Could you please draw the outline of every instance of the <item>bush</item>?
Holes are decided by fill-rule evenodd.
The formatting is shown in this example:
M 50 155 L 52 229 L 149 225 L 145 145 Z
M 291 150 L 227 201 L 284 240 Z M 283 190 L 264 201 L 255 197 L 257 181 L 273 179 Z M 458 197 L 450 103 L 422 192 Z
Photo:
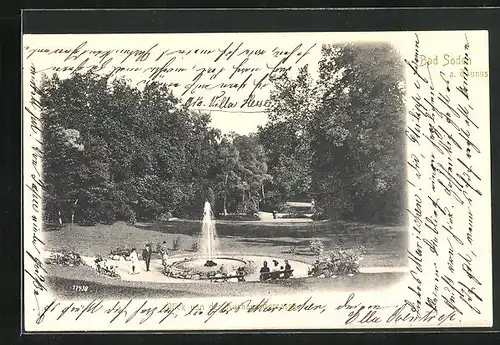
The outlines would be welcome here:
M 178 236 L 173 240 L 172 249 L 172 250 L 176 251 L 180 250 L 181 244 L 181 240 L 180 236 Z
M 155 250 L 154 252 L 157 253 L 161 253 L 162 249 L 162 242 L 157 242 L 155 248 L 154 246 Z M 152 249 L 153 251 L 153 247 L 151 247 Z
M 129 257 L 131 252 L 131 249 L 128 249 L 123 247 L 119 247 L 115 249 L 112 249 L 110 253 L 110 254 L 114 256 L 114 255 L 118 255 L 124 257 Z
M 246 275 L 247 275 L 255 273 L 257 270 L 257 266 L 254 261 L 250 261 L 245 264 L 245 265 L 241 267 L 241 269 L 245 276 Z
M 329 220 L 330 218 L 328 214 L 322 212 L 316 211 L 315 211 L 312 217 L 311 217 L 313 221 L 318 221 Z
M 164 212 L 166 213 L 162 213 L 157 217 L 157 221 L 167 221 L 172 218 L 172 213 L 170 212 Z
M 196 252 L 198 252 L 199 248 L 199 244 L 198 242 L 194 242 L 191 247 L 191 251 Z
M 130 209 L 127 216 L 128 219 L 127 222 L 130 225 L 135 225 L 135 224 L 137 221 L 136 212 Z
M 67 250 L 63 250 L 59 253 L 52 253 L 47 261 L 47 264 L 73 267 L 74 266 L 84 265 L 84 263 L 80 255 L 79 254 L 72 251 Z
M 102 258 L 101 256 L 97 256 L 95 260 L 94 261 L 96 266 L 95 267 L 98 273 L 112 278 L 119 278 L 120 276 L 116 271 L 117 266 L 115 265 L 108 265 L 107 260 Z
M 320 255 L 324 252 L 324 247 L 323 243 L 319 240 L 312 240 L 310 243 L 309 248 L 311 252 L 319 256 Z
M 365 252 L 363 247 L 359 247 L 352 249 L 336 249 L 331 251 L 315 263 L 308 273 L 310 276 L 317 277 L 323 277 L 330 278 L 328 277 L 351 275 L 359 273 L 359 262 L 363 259 L 361 255 Z

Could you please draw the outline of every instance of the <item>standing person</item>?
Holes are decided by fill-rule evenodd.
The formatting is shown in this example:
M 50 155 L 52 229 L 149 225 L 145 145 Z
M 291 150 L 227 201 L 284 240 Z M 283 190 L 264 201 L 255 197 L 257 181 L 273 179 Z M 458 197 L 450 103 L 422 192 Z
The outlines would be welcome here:
M 163 241 L 163 242 L 160 248 L 160 253 L 163 257 L 163 255 L 167 250 L 167 245 L 166 241 Z
M 131 275 L 132 274 L 134 274 L 139 273 L 135 271 L 137 265 L 138 259 L 138 255 L 135 248 L 133 248 L 130 254 L 130 259 L 132 271 Z
M 285 271 L 284 276 L 285 278 L 289 278 L 292 274 L 291 269 L 291 265 L 290 265 L 288 260 L 285 260 L 285 269 L 284 267 Z
M 162 257 L 162 264 L 165 268 L 167 266 L 168 254 L 166 250 L 164 252 L 163 250 Z
M 145 261 L 146 267 L 146 271 L 149 271 L 150 264 L 151 258 L 151 248 L 149 244 L 146 244 L 146 245 L 142 253 L 142 256 Z

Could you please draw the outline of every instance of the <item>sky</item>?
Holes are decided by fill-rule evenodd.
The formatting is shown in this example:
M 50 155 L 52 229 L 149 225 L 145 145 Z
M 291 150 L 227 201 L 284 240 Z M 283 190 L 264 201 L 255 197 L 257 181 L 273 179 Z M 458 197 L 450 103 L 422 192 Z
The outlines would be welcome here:
M 203 97 L 203 105 L 191 105 L 192 110 L 211 110 L 212 126 L 226 133 L 233 131 L 240 134 L 247 134 L 256 131 L 258 126 L 268 122 L 264 107 L 240 108 L 239 106 L 251 92 L 259 100 L 269 99 L 270 84 L 265 85 L 265 74 L 278 73 L 280 68 L 289 69 L 287 73 L 293 77 L 299 68 L 307 64 L 314 80 L 323 44 L 347 41 L 376 42 L 390 42 L 396 47 L 411 53 L 412 46 L 408 42 L 408 34 L 403 32 L 387 33 L 352 33 L 324 32 L 322 33 L 232 33 L 198 34 L 120 34 L 36 35 L 23 35 L 23 63 L 25 70 L 34 66 L 37 72 L 36 77 L 40 77 L 41 72 L 49 74 L 56 73 L 61 78 L 69 77 L 73 69 L 83 65 L 83 72 L 87 67 L 98 66 L 97 74 L 107 74 L 113 71 L 116 77 L 125 77 L 135 86 L 141 88 L 145 79 L 150 78 L 159 70 L 161 71 L 153 79 L 160 82 L 181 85 L 171 87 L 175 96 L 180 98 L 182 102 Z M 232 101 L 238 102 L 238 106 L 229 109 L 211 106 L 210 100 L 218 96 L 230 97 Z M 222 88 L 224 84 L 246 84 L 244 88 Z M 263 79 L 263 85 L 256 86 Z
M 232 113 L 214 110 L 210 112 L 212 120 L 211 126 L 220 130 L 222 134 L 226 134 L 233 131 L 239 134 L 244 135 L 256 132 L 259 126 L 264 126 L 268 120 L 268 115 L 264 112 L 254 113 L 230 112 Z

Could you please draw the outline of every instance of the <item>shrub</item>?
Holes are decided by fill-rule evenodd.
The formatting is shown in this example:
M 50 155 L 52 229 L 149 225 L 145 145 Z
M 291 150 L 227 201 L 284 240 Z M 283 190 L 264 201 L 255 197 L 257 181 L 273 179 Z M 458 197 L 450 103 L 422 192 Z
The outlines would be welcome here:
M 98 273 L 109 277 L 115 278 L 119 278 L 120 276 L 116 271 L 117 266 L 115 265 L 108 265 L 107 260 L 102 258 L 101 256 L 97 256 L 95 260 L 94 261 L 96 266 L 95 267 Z
M 47 264 L 57 265 L 64 266 L 71 266 L 69 267 L 75 266 L 84 265 L 84 263 L 80 255 L 79 254 L 72 251 L 67 250 L 63 250 L 59 253 L 52 253 L 47 261 Z
M 359 273 L 359 262 L 363 259 L 361 255 L 365 252 L 363 246 L 351 249 L 336 249 L 331 251 L 326 255 L 317 261 L 309 271 L 308 274 L 314 277 L 326 277 L 351 275 Z
M 245 275 L 252 274 L 256 272 L 257 270 L 257 266 L 254 261 L 248 261 L 243 267 L 242 265 L 242 270 L 244 274 Z
M 136 215 L 135 211 L 131 210 L 130 210 L 128 214 L 128 219 L 127 223 L 130 225 L 135 225 L 135 224 L 137 221 Z
M 278 206 L 278 211 L 281 213 L 289 213 L 291 211 L 291 207 L 285 203 L 283 203 Z
M 191 247 L 191 251 L 196 252 L 199 250 L 199 244 L 198 242 L 194 242 Z
M 180 250 L 181 244 L 181 240 L 180 236 L 178 236 L 173 240 L 172 249 L 172 250 L 176 251 Z
M 310 243 L 309 248 L 311 252 L 319 256 L 320 255 L 324 252 L 324 247 L 323 243 L 319 240 L 312 240 Z
M 162 213 L 157 217 L 157 221 L 170 221 L 168 220 L 172 218 L 172 213 L 170 212 L 164 212 L 166 213 Z
M 157 242 L 155 248 L 155 253 L 160 253 L 162 250 L 162 242 Z M 151 248 L 153 248 L 152 246 Z
M 110 253 L 110 254 L 114 256 L 114 255 L 118 255 L 123 257 L 127 257 L 130 256 L 131 250 L 123 247 L 119 247 L 115 249 L 112 249 Z

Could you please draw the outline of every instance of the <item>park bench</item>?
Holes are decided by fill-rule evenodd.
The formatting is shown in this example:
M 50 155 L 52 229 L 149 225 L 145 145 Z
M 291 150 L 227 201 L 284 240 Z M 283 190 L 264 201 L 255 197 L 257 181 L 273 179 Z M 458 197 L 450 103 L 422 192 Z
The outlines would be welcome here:
M 96 268 L 97 272 L 99 275 L 103 275 L 114 278 L 118 278 L 120 276 L 119 275 L 116 271 L 112 270 L 105 266 L 101 265 L 101 263 L 105 260 L 99 259 L 94 260 L 94 261 L 96 264 Z
M 242 274 L 239 274 L 235 275 L 229 275 L 215 276 L 211 276 L 208 278 L 210 281 L 211 282 L 226 282 L 230 279 L 235 278 L 237 278 L 239 283 L 240 282 L 245 281 L 244 275 Z
M 281 279 L 287 279 L 291 276 L 293 275 L 293 269 L 291 270 L 287 270 L 272 272 L 264 272 L 260 274 L 260 280 L 263 281 Z

